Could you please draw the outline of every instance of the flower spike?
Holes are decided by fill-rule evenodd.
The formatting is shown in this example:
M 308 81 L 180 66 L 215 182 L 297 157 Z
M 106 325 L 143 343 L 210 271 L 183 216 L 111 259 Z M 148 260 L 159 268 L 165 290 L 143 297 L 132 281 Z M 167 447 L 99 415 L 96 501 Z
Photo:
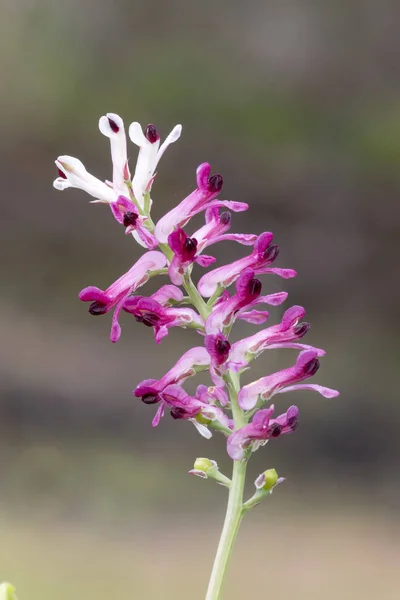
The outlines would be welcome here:
M 274 438 L 294 432 L 299 424 L 298 406 L 291 406 L 276 418 L 270 401 L 275 395 L 300 390 L 312 390 L 327 398 L 336 397 L 340 392 L 309 381 L 319 368 L 319 361 L 325 351 L 302 342 L 311 325 L 305 319 L 306 310 L 296 304 L 287 309 L 279 322 L 241 339 L 230 337 L 237 319 L 256 325 L 263 324 L 269 317 L 269 309 L 283 304 L 288 295 L 284 290 L 262 296 L 261 274 L 275 274 L 286 280 L 297 275 L 294 270 L 273 266 L 280 252 L 272 233 L 267 230 L 260 235 L 230 232 L 232 213 L 248 210 L 248 203 L 219 199 L 224 179 L 219 173 L 212 174 L 209 162 L 201 163 L 196 172 L 196 188 L 155 224 L 151 216 L 152 200 L 150 196 L 159 161 L 168 146 L 180 137 L 182 126 L 177 124 L 162 144 L 156 125 L 150 124 L 143 130 L 137 121 L 130 124 L 129 137 L 139 148 L 135 171 L 131 177 L 123 119 L 114 113 L 108 113 L 99 119 L 99 129 L 110 141 L 113 170 L 112 181 L 103 182 L 90 174 L 78 159 L 62 155 L 55 161 L 60 174 L 53 186 L 60 190 L 72 187 L 84 190 L 98 202 L 108 204 L 115 220 L 146 250 L 129 270 L 106 289 L 89 286 L 80 292 L 79 299 L 90 303 L 89 311 L 93 316 L 113 312 L 110 338 L 115 343 L 121 335 L 120 311 L 152 330 L 157 344 L 168 335 L 172 326 L 191 330 L 202 343 L 187 350 L 161 378 L 142 380 L 132 393 L 146 405 L 155 405 L 152 426 L 157 427 L 167 411 L 173 419 L 191 423 L 204 438 L 209 439 L 215 431 L 226 438 L 226 453 L 235 462 L 231 480 L 220 472 L 215 461 L 204 458 L 197 459 L 190 473 L 223 484 L 229 491 L 228 512 L 206 598 L 220 598 L 224 569 L 242 516 L 269 496 L 277 485 L 284 480 L 274 469 L 267 469 L 256 478 L 254 496 L 243 502 L 247 462 L 253 453 Z M 250 368 L 250 363 L 265 350 L 294 349 L 299 351 L 295 364 L 245 385 L 241 380 L 242 373 Z M 250 247 L 246 256 L 203 273 L 197 284 L 191 279 L 195 263 L 205 269 L 217 261 L 206 249 L 221 241 L 231 241 Z M 151 277 L 155 283 L 159 274 L 169 278 L 147 297 L 137 292 Z M 196 374 L 208 372 L 211 381 L 197 385 L 195 393 L 184 389 L 185 382 Z M 192 218 L 204 212 L 205 222 L 196 231 L 184 229 Z

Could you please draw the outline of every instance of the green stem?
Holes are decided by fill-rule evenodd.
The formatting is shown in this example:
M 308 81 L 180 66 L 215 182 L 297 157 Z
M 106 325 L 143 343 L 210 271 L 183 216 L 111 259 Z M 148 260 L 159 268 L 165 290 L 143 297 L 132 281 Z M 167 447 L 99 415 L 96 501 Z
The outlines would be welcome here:
M 217 551 L 207 591 L 206 600 L 219 600 L 224 579 L 232 551 L 243 515 L 243 494 L 246 474 L 247 460 L 234 461 L 232 479 L 229 491 L 229 495 L 226 516 Z M 241 409 L 238 404 L 238 392 L 240 388 L 239 375 L 230 371 L 227 376 L 227 381 L 230 393 L 232 415 L 234 420 L 235 430 L 245 425 L 246 419 Z
M 200 294 L 197 288 L 194 284 L 191 279 L 190 274 L 187 274 L 184 278 L 184 286 L 187 293 L 192 303 L 197 309 L 200 315 L 205 322 L 211 311 L 211 310 L 207 305 Z
M 224 579 L 234 543 L 236 539 L 243 513 L 243 493 L 245 481 L 246 469 L 246 461 L 234 461 L 232 480 L 229 491 L 229 496 L 227 510 L 224 524 L 213 567 L 206 596 L 206 600 L 219 600 Z

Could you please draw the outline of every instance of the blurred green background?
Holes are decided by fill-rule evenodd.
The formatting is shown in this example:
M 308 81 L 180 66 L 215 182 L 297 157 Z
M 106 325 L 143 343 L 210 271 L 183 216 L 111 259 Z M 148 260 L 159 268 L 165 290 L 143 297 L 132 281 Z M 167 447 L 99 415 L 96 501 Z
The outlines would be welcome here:
M 21 600 L 139 598 L 203 599 L 225 508 L 225 490 L 187 474 L 196 456 L 215 457 L 223 468 L 229 469 L 222 436 L 206 442 L 188 424 L 165 418 L 158 429 L 151 429 L 152 409 L 133 399 L 131 391 L 143 377 L 160 377 L 196 339 L 195 333 L 175 331 L 157 347 L 150 330 L 124 316 L 122 339 L 114 346 L 109 341 L 110 318 L 92 319 L 76 294 L 87 285 L 106 287 L 132 264 L 139 252 L 112 219 L 106 207 L 88 204 L 88 197 L 76 190 L 57 192 L 51 186 L 57 174 L 53 160 L 62 153 L 79 157 L 91 172 L 103 179 L 111 177 L 108 141 L 97 131 L 98 118 L 107 112 L 118 112 L 126 122 L 156 123 L 163 138 L 176 123 L 183 123 L 183 137 L 166 152 L 153 188 L 154 212 L 158 218 L 193 189 L 195 168 L 205 160 L 225 176 L 224 198 L 250 202 L 251 211 L 233 217 L 234 231 L 273 231 L 281 249 L 279 266 L 296 268 L 299 277 L 288 282 L 266 277 L 264 289 L 290 291 L 290 303 L 305 305 L 312 328 L 306 341 L 328 351 L 315 381 L 340 389 L 341 397 L 331 401 L 306 393 L 278 400 L 282 410 L 295 401 L 301 408 L 301 426 L 295 434 L 271 444 L 256 454 L 250 469 L 249 494 L 256 474 L 273 466 L 289 480 L 244 521 L 225 597 L 240 600 L 253 594 L 290 599 L 393 600 L 399 597 L 398 557 L 400 548 L 399 409 L 395 387 L 398 365 L 400 135 L 399 4 L 388 0 L 321 1 L 299 0 L 194 2 L 65 0 L 2 0 L 0 7 L 0 134 L 2 291 L 1 295 L 0 466 L 0 579 L 14 582 Z M 258 359 L 251 376 L 261 376 L 293 361 L 294 354 L 270 355 Z M 216 249 L 220 262 L 244 254 L 243 249 L 227 244 Z M 274 310 L 270 322 L 278 322 L 282 310 Z M 236 336 L 249 332 L 249 326 L 238 326 Z M 131 162 L 135 161 L 136 147 L 130 146 Z

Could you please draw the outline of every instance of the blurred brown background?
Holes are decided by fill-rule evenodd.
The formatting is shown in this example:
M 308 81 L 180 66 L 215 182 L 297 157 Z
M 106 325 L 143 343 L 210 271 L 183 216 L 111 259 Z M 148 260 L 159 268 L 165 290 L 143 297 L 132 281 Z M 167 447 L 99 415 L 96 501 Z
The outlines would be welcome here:
M 400 582 L 396 569 L 400 546 L 399 413 L 395 383 L 398 367 L 400 133 L 399 4 L 390 0 L 330 1 L 301 0 L 193 2 L 65 0 L 2 0 L 0 7 L 0 134 L 2 292 L 1 296 L 0 497 L 0 578 L 14 581 L 22 600 L 89 598 L 203 598 L 225 508 L 224 489 L 186 475 L 196 456 L 215 457 L 223 468 L 229 468 L 222 437 L 202 440 L 189 425 L 166 418 L 156 431 L 150 427 L 153 410 L 132 399 L 131 391 L 143 377 L 160 377 L 188 347 L 198 342 L 194 333 L 175 331 L 157 347 L 150 331 L 125 315 L 121 341 L 113 346 L 108 339 L 110 318 L 92 319 L 76 294 L 88 284 L 106 287 L 132 264 L 139 251 L 102 206 L 90 205 L 84 192 L 53 190 L 54 160 L 60 153 L 79 157 L 91 172 L 103 179 L 111 177 L 108 141 L 97 131 L 98 118 L 107 112 L 118 112 L 126 122 L 156 123 L 163 137 L 180 121 L 184 135 L 163 157 L 152 193 L 156 218 L 193 190 L 195 168 L 206 159 L 225 176 L 224 198 L 250 202 L 251 211 L 233 218 L 234 231 L 273 231 L 281 249 L 279 266 L 295 268 L 300 275 L 292 281 L 264 278 L 266 291 L 289 290 L 291 304 L 304 304 L 313 327 L 306 341 L 328 351 L 315 381 L 340 389 L 341 397 L 331 401 L 306 393 L 278 400 L 280 408 L 298 402 L 302 419 L 299 431 L 257 453 L 250 469 L 249 494 L 256 474 L 272 466 L 289 480 L 244 522 L 225 597 L 240 600 L 258 591 L 262 596 L 337 599 L 399 598 Z M 260 376 L 294 360 L 293 353 L 259 358 L 251 376 Z M 216 249 L 220 261 L 243 255 L 247 250 L 227 244 Z M 235 335 L 248 334 L 252 326 L 242 326 Z M 278 321 L 282 311 L 272 311 L 271 323 Z M 132 163 L 136 158 L 136 147 L 129 145 Z

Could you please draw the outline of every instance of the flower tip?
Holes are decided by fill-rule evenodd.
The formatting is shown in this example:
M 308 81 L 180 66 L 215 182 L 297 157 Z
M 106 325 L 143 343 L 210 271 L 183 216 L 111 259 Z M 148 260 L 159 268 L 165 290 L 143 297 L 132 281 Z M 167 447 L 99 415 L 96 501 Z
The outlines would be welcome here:
M 223 186 L 223 176 L 218 173 L 214 175 L 209 179 L 209 191 L 216 194 L 220 192 Z
M 119 115 L 112 113 L 108 113 L 99 119 L 99 128 L 101 133 L 107 137 L 111 137 L 114 134 L 118 134 L 123 127 L 123 121 Z
M 149 124 L 146 128 L 145 132 L 144 134 L 146 139 L 152 144 L 153 144 L 160 140 L 160 137 L 157 130 L 156 126 L 153 124 Z
M 182 126 L 181 124 L 177 124 L 173 129 L 169 135 L 168 138 L 169 143 L 173 143 L 179 139 L 181 135 L 182 131 Z

